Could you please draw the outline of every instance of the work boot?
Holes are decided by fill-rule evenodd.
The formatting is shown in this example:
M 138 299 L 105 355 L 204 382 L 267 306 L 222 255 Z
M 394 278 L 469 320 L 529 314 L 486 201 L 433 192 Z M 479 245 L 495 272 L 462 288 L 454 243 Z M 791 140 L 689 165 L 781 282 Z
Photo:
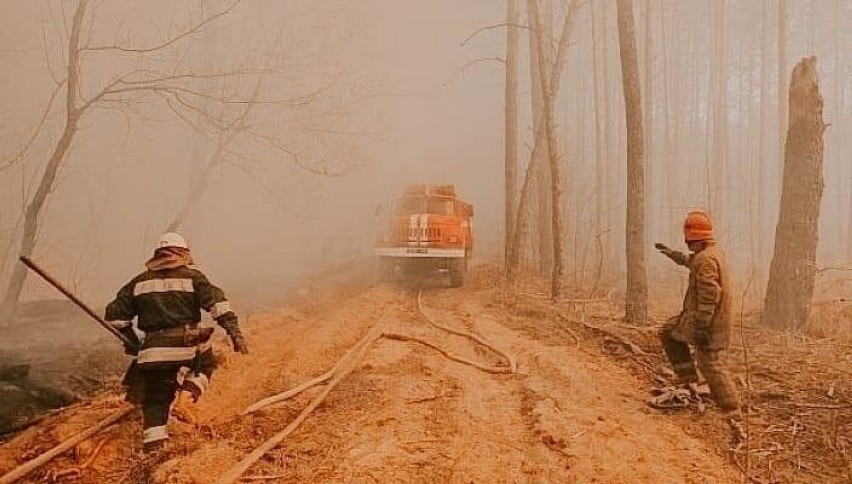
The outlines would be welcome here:
M 193 403 L 197 403 L 201 396 L 205 391 L 208 385 L 208 379 L 206 375 L 200 374 L 194 374 L 184 379 L 180 389 L 190 394 L 192 398 Z
M 669 386 L 664 388 L 653 388 L 651 397 L 647 399 L 646 403 L 653 408 L 661 410 L 680 410 L 687 409 L 693 401 L 693 393 L 688 389 Z
M 167 439 L 143 443 L 143 453 L 146 457 L 155 455 L 159 454 L 165 450 Z
M 142 450 L 142 454 L 133 462 L 128 479 L 130 483 L 137 484 L 154 484 L 155 480 L 153 477 L 155 469 L 168 460 L 168 438 L 156 441 L 143 443 Z

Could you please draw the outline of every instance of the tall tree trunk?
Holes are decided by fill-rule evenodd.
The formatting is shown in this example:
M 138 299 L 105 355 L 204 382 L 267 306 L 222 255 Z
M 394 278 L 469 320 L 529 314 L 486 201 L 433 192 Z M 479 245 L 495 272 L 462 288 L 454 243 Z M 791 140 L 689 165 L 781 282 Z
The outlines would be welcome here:
M 50 157 L 37 189 L 25 211 L 22 237 L 18 254 L 29 257 L 33 254 L 39 229 L 39 219 L 54 185 L 59 170 L 67 155 L 77 131 L 80 117 L 82 113 L 78 103 L 78 94 L 80 90 L 80 55 L 79 46 L 82 27 L 88 0 L 80 0 L 74 13 L 68 45 L 66 99 L 66 116 L 64 129 Z M 16 307 L 26 279 L 27 269 L 21 264 L 15 264 L 0 312 L 0 326 L 7 324 L 14 318 Z
M 548 76 L 548 70 L 543 70 L 542 65 L 551 68 L 554 56 L 552 49 L 553 25 L 552 14 L 552 0 L 535 0 L 544 3 L 543 14 L 538 8 L 540 20 L 540 35 L 542 42 L 538 43 L 536 35 L 530 36 L 531 46 L 531 88 L 533 92 L 533 129 L 537 136 L 535 142 L 541 146 L 537 154 L 541 157 L 537 165 L 535 184 L 538 206 L 537 220 L 538 250 L 539 257 L 538 264 L 538 274 L 543 277 L 552 271 L 554 254 L 552 252 L 552 227 L 551 223 L 553 211 L 549 194 L 549 172 L 547 164 L 540 161 L 550 159 L 549 147 L 544 119 L 545 113 L 543 86 L 543 77 Z M 528 14 L 532 19 L 534 14 L 531 5 L 528 1 Z
M 611 131 L 614 124 L 612 117 L 610 69 L 610 34 L 608 9 L 610 5 L 609 2 L 592 2 L 592 6 L 600 4 L 601 48 L 601 74 L 603 121 L 602 135 L 604 142 L 604 157 L 606 164 L 604 170 L 606 182 L 604 189 L 604 196 L 606 200 L 604 217 L 605 227 L 609 229 L 614 226 L 614 209 L 618 204 L 614 203 L 613 190 L 613 179 L 615 175 Z M 616 242 L 612 230 L 607 230 L 602 236 L 603 240 L 602 245 L 605 251 L 611 257 L 615 257 L 616 251 Z M 605 274 L 609 275 L 617 262 L 609 258 L 604 264 Z
M 551 272 L 551 298 L 555 301 L 559 298 L 561 291 L 562 278 L 564 270 L 564 256 L 562 248 L 563 225 L 561 197 L 562 193 L 558 151 L 558 135 L 555 125 L 555 119 L 554 106 L 557 93 L 554 89 L 558 83 L 553 81 L 551 77 L 557 75 L 554 71 L 560 63 L 556 63 L 548 67 L 544 55 L 539 55 L 539 61 L 542 98 L 544 111 L 543 119 L 547 145 L 550 188 L 550 223 L 551 247 L 553 258 Z M 545 36 L 537 0 L 532 0 L 532 16 L 536 43 L 540 54 L 545 53 Z M 567 45 L 558 47 L 567 51 Z
M 547 142 L 542 139 L 540 132 L 546 133 L 546 127 L 539 126 L 534 135 L 535 140 L 530 158 L 526 168 L 519 196 L 518 207 L 516 211 L 515 229 L 512 242 L 513 248 L 512 252 L 513 258 L 508 270 L 510 281 L 514 278 L 521 259 L 521 248 L 523 236 L 525 232 L 529 209 L 528 208 L 532 201 L 533 185 L 535 177 L 540 167 L 541 150 L 546 149 Z M 576 0 L 571 0 L 566 11 L 562 30 L 558 44 L 556 54 L 549 71 L 542 71 L 540 75 L 550 77 L 547 82 L 551 92 L 558 93 L 562 72 L 566 65 L 571 33 L 578 11 L 578 4 Z M 538 12 L 537 4 L 533 7 L 530 12 Z M 532 3 L 539 0 L 528 0 L 528 6 Z M 534 28 L 530 35 L 536 35 Z M 536 18 L 530 14 L 530 18 Z
M 787 12 L 788 4 L 787 0 L 779 0 L 778 25 L 778 57 L 777 61 L 778 81 L 778 89 L 777 93 L 778 99 L 778 150 L 779 158 L 784 155 L 787 120 L 787 68 Z
M 644 0 L 644 25 L 643 32 L 644 42 L 643 65 L 644 84 L 642 85 L 643 99 L 643 121 L 644 149 L 647 173 L 645 178 L 646 184 L 647 202 L 649 217 L 648 222 L 650 233 L 656 233 L 655 228 L 660 220 L 658 205 L 662 197 L 657 187 L 658 180 L 656 174 L 658 163 L 654 163 L 653 134 L 654 107 L 652 82 L 653 76 L 653 45 L 652 0 Z M 650 253 L 650 246 L 646 242 L 642 244 L 646 251 L 646 258 Z
M 682 160 L 680 156 L 683 137 L 679 135 L 679 130 L 684 128 L 682 121 L 683 103 L 683 94 L 687 86 L 687 76 L 682 75 L 681 65 L 681 49 L 677 26 L 678 14 L 676 2 L 672 7 L 672 21 L 668 23 L 666 14 L 661 15 L 661 30 L 664 40 L 661 44 L 664 58 L 664 74 L 666 89 L 666 108 L 665 112 L 666 140 L 666 189 L 668 204 L 676 204 L 680 197 L 678 193 L 680 174 L 684 169 Z M 675 240 L 679 232 L 677 224 L 671 223 L 671 217 L 666 213 L 669 240 Z M 674 29 L 668 26 L 675 25 Z
M 824 141 L 823 100 L 820 92 L 816 57 L 802 59 L 794 69 L 790 81 L 789 104 L 789 127 L 785 147 L 783 183 L 779 220 L 776 231 L 774 253 L 770 269 L 769 281 L 765 303 L 764 322 L 773 327 L 781 329 L 801 328 L 808 321 L 816 271 L 816 255 L 820 207 L 824 184 L 822 171 Z
M 604 137 L 604 131 L 603 126 L 605 122 L 601 98 L 607 95 L 606 86 L 601 84 L 603 66 L 601 65 L 605 60 L 600 52 L 601 48 L 601 28 L 598 24 L 596 2 L 589 5 L 592 10 L 592 26 L 591 30 L 592 40 L 592 90 L 595 102 L 595 229 L 596 233 L 600 233 L 607 225 L 604 216 L 606 196 L 606 145 L 607 141 Z M 599 257 L 605 257 L 605 251 Z
M 190 213 L 201 201 L 210 183 L 213 170 L 219 165 L 218 158 L 221 154 L 219 148 L 217 151 L 205 166 L 197 177 L 193 177 L 189 193 L 180 208 L 166 228 L 165 232 L 176 232 L 180 230 Z
M 644 325 L 646 320 L 648 291 L 645 264 L 645 204 L 643 126 L 641 93 L 632 0 L 617 0 L 618 18 L 618 27 L 627 132 L 627 210 L 626 233 L 627 275 L 627 288 L 625 312 L 625 319 L 629 324 Z
M 712 157 L 711 161 L 712 173 L 710 184 L 710 196 L 711 204 L 710 208 L 717 222 L 726 225 L 727 193 L 726 172 L 727 166 L 727 139 L 728 121 L 727 91 L 726 20 L 726 0 L 710 0 L 713 19 L 712 26 L 713 44 L 712 49 L 711 84 L 713 104 L 713 126 Z
M 517 76 L 518 30 L 516 26 L 518 18 L 517 5 L 516 0 L 507 0 L 507 12 L 506 63 L 504 127 L 505 147 L 504 159 L 505 167 L 505 209 L 505 235 L 504 262 L 507 268 L 510 262 L 512 246 L 512 235 L 514 231 L 514 212 L 516 204 L 517 162 L 518 126 L 517 86 L 518 80 Z
M 757 206 L 756 269 L 758 273 L 762 275 L 766 265 L 765 234 L 767 230 L 767 225 L 765 221 L 767 217 L 766 203 L 767 199 L 765 191 L 769 163 L 766 151 L 766 127 L 769 116 L 769 106 L 770 84 L 769 67 L 770 63 L 769 52 L 769 30 L 770 16 L 768 0 L 763 0 L 762 10 L 761 33 L 760 95 L 760 101 L 758 131 L 758 147 L 757 152 L 758 174 L 756 183 L 757 201 Z M 766 279 L 760 277 L 757 286 L 763 288 Z

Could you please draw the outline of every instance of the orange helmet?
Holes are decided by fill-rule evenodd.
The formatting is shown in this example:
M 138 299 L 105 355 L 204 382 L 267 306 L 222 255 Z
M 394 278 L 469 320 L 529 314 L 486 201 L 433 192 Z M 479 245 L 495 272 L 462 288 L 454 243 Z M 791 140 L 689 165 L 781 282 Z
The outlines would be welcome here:
M 687 216 L 684 222 L 684 236 L 686 242 L 693 242 L 710 241 L 714 240 L 713 227 L 713 222 L 709 214 L 703 211 L 691 211 Z

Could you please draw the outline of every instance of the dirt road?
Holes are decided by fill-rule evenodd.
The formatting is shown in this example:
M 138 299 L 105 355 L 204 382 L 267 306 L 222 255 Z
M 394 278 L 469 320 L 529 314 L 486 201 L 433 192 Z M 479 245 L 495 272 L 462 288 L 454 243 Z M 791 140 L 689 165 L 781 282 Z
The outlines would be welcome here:
M 430 288 L 424 293 L 429 315 L 438 323 L 479 334 L 498 348 L 515 356 L 519 367 L 516 374 L 495 374 L 449 360 L 433 349 L 414 343 L 381 339 L 297 431 L 248 471 L 245 477 L 256 482 L 601 482 L 706 483 L 739 481 L 738 472 L 717 449 L 685 433 L 680 424 L 645 407 L 647 384 L 591 345 L 579 344 L 567 334 L 560 337 L 536 329 L 541 323 L 504 305 L 498 292 L 486 286 L 484 276 L 461 289 Z M 381 285 L 351 297 L 309 305 L 304 304 L 250 316 L 247 325 L 252 354 L 245 357 L 226 354 L 211 390 L 189 415 L 178 412 L 169 460 L 155 468 L 154 481 L 174 483 L 212 482 L 246 454 L 290 422 L 321 389 L 316 387 L 279 407 L 247 416 L 239 415 L 249 404 L 325 372 L 376 323 L 396 333 L 416 336 L 461 357 L 491 365 L 501 364 L 497 354 L 464 338 L 441 331 L 419 318 L 413 291 Z M 123 423 L 30 476 L 34 482 L 128 482 L 137 445 L 139 418 Z M 79 408 L 27 432 L 0 448 L 0 472 L 54 444 L 57 440 L 109 413 L 119 403 L 104 401 Z

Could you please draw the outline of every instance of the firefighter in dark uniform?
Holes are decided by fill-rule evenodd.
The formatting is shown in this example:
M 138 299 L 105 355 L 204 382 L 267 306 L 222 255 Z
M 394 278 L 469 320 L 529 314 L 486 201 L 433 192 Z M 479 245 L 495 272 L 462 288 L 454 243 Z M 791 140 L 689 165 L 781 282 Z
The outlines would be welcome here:
M 207 388 L 216 365 L 210 339 L 215 328 L 199 326 L 202 310 L 208 312 L 230 337 L 235 351 L 246 354 L 248 350 L 238 324 L 238 319 L 221 289 L 211 283 L 201 271 L 194 267 L 190 251 L 184 238 L 174 232 L 160 236 L 153 257 L 146 263 L 147 269 L 120 289 L 115 299 L 106 308 L 105 319 L 136 345 L 125 347 L 127 353 L 135 357 L 125 376 L 126 400 L 141 406 L 143 417 L 143 448 L 146 453 L 161 448 L 169 437 L 167 427 L 172 405 L 179 391 L 187 391 L 196 402 Z M 144 338 L 140 341 L 132 325 L 134 317 Z

